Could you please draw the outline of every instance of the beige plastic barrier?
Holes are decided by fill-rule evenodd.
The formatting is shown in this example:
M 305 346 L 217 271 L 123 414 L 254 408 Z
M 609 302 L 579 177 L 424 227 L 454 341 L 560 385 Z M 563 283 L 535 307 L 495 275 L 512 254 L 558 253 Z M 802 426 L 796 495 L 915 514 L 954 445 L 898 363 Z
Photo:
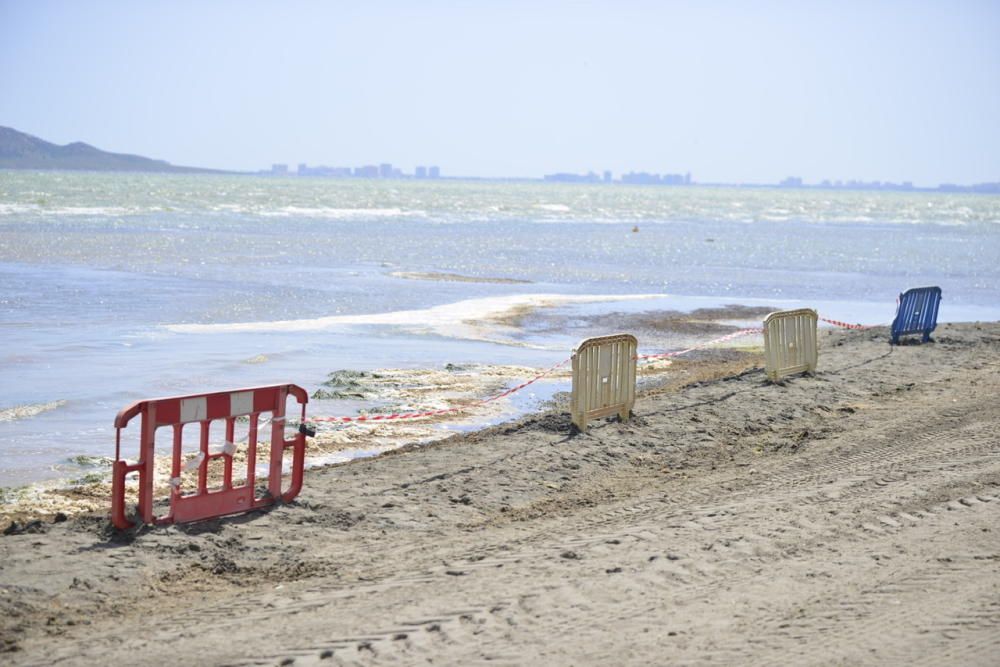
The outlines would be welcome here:
M 624 421 L 630 415 L 635 399 L 637 339 L 629 334 L 617 334 L 583 340 L 574 352 L 572 359 L 572 378 L 571 411 L 572 421 L 581 432 L 585 432 L 588 421 L 617 413 Z
M 817 345 L 817 312 L 811 309 L 798 309 L 771 313 L 764 319 L 764 335 L 766 366 L 766 374 L 771 381 L 775 381 L 784 376 L 802 372 L 812 372 L 816 370 L 818 358 Z

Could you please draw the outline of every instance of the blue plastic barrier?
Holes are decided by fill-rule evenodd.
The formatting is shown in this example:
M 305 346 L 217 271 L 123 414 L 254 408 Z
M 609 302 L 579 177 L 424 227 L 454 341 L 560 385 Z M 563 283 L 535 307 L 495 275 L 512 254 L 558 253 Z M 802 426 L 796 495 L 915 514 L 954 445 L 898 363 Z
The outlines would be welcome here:
M 899 336 L 921 333 L 923 342 L 929 342 L 931 332 L 936 328 L 939 306 L 942 296 L 942 291 L 940 287 L 932 287 L 912 288 L 903 293 L 899 297 L 896 315 L 891 326 L 891 345 L 899 345 Z

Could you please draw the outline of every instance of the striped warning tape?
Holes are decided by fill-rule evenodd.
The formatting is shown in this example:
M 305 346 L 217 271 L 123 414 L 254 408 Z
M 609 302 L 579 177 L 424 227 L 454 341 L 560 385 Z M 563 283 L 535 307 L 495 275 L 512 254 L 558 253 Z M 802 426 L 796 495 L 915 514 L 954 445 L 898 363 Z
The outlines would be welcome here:
M 571 361 L 572 357 L 561 361 L 527 381 L 493 396 L 463 406 L 416 412 L 370 415 L 318 417 L 309 418 L 309 422 L 344 423 L 359 423 L 407 420 L 441 416 L 463 412 L 507 397 L 527 387 L 554 372 Z M 636 360 L 644 362 L 680 356 L 744 336 L 763 333 L 763 328 L 746 328 L 682 350 L 655 354 L 636 355 Z M 872 327 L 858 324 L 852 324 L 824 318 L 818 318 L 825 322 L 850 329 L 867 329 Z
M 872 326 L 859 324 L 853 324 L 836 320 L 829 319 L 821 317 L 820 316 L 819 320 L 836 326 L 849 329 L 862 330 L 872 328 Z
M 746 328 L 710 341 L 693 346 L 682 350 L 656 354 L 637 355 L 636 359 L 641 361 L 675 357 L 680 356 L 698 350 L 706 348 L 719 343 L 735 339 L 743 336 L 762 333 L 764 329 L 758 328 Z

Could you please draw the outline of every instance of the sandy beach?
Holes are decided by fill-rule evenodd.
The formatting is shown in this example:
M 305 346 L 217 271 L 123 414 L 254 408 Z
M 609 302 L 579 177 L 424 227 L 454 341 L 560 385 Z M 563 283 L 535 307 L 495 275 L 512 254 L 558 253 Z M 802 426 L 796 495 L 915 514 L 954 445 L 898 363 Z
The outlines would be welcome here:
M 1000 323 L 940 325 L 933 344 L 889 347 L 886 330 L 822 331 L 819 372 L 778 385 L 766 384 L 758 354 L 709 351 L 666 372 L 663 384 L 640 395 L 630 422 L 598 421 L 586 435 L 571 435 L 568 413 L 559 409 L 507 424 L 366 460 L 309 471 L 303 493 L 290 505 L 221 520 L 115 534 L 103 513 L 19 523 L 0 542 L 0 662 L 15 665 L 83 664 L 344 665 L 835 664 L 996 665 L 1000 646 Z

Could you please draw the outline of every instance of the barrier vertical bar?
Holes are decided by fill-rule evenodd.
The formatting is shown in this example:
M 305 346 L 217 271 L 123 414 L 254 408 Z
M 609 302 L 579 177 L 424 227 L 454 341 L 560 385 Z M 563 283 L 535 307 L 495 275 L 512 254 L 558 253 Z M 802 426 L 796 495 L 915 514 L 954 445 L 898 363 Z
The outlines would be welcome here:
M 232 489 L 232 476 L 233 456 L 235 453 L 235 417 L 229 417 L 226 421 L 224 459 L 224 472 L 223 489 Z
M 201 454 L 201 460 L 198 466 L 198 480 L 197 487 L 199 495 L 207 492 L 209 457 L 209 436 L 210 422 L 206 420 L 200 422 L 199 440 L 199 450 Z
M 287 389 L 283 388 L 278 390 L 271 426 L 271 451 L 270 462 L 269 491 L 272 498 L 277 499 L 281 497 L 281 475 L 284 451 L 285 413 L 287 394 Z
M 156 404 L 147 404 L 141 412 L 141 434 L 140 453 L 142 466 L 139 473 L 139 487 L 138 514 L 142 521 L 148 524 L 153 522 L 153 474 L 155 459 Z
M 254 412 L 249 415 L 248 438 L 248 450 L 247 457 L 248 463 L 247 484 L 251 489 L 255 489 L 256 479 L 257 445 L 259 412 Z
M 176 496 L 181 494 L 181 485 L 180 481 L 182 461 L 183 433 L 184 424 L 173 424 L 173 445 L 171 471 L 171 497 Z

